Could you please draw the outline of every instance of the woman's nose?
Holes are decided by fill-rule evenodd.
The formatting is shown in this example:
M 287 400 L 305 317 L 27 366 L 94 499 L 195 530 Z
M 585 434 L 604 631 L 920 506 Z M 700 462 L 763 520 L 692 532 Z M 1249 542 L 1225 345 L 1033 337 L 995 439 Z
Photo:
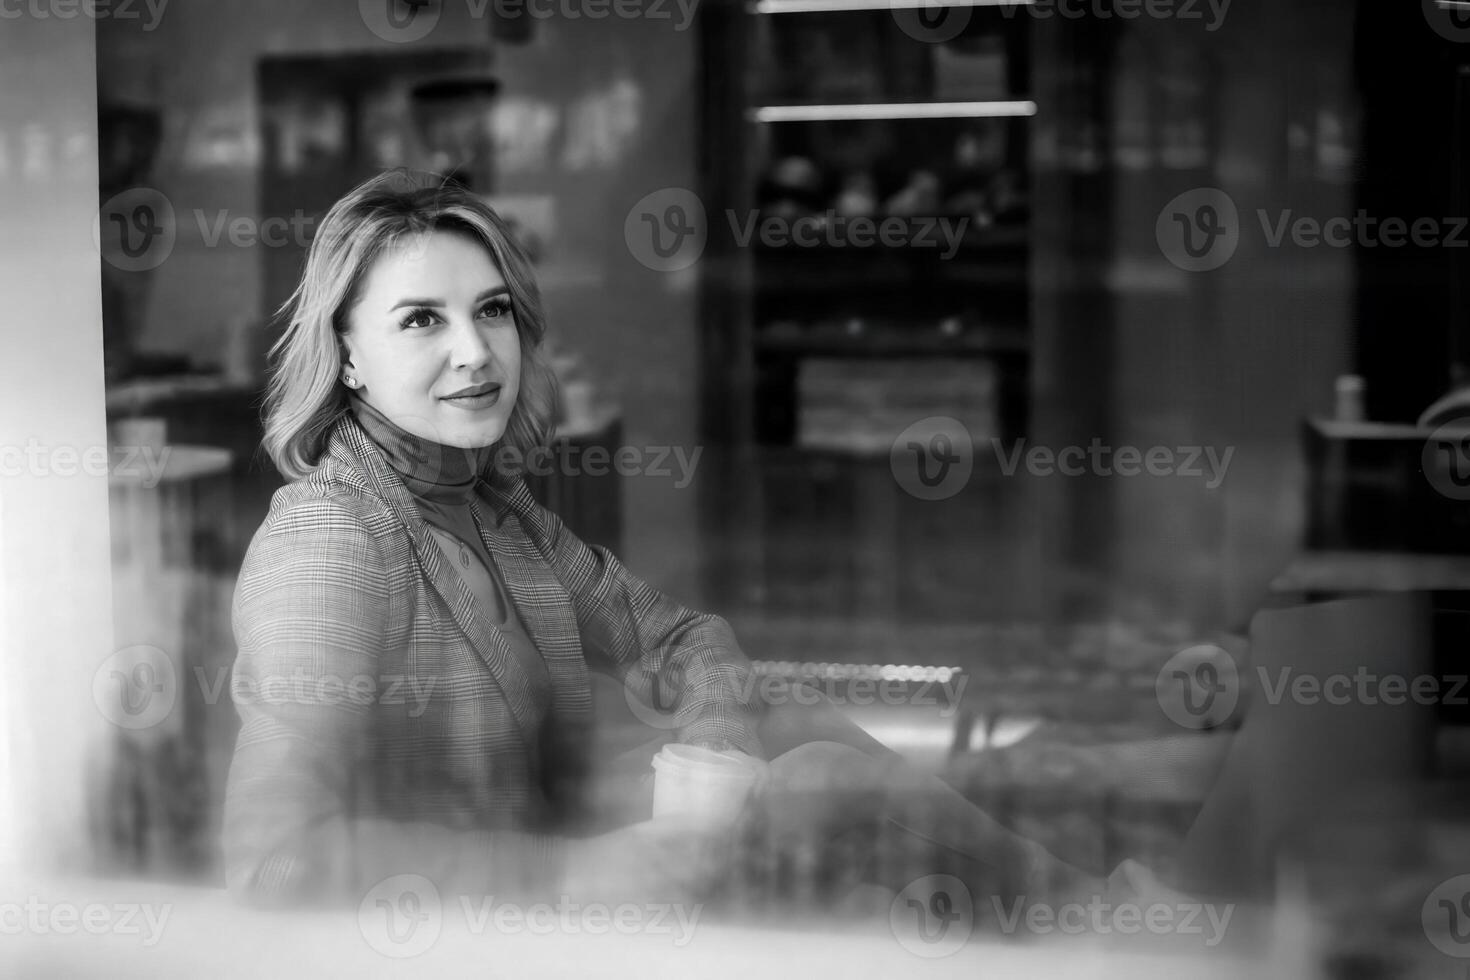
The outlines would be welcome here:
M 450 355 L 453 366 L 457 368 L 475 369 L 489 362 L 493 354 L 489 341 L 475 324 L 473 320 L 456 319 L 449 334 L 451 347 Z

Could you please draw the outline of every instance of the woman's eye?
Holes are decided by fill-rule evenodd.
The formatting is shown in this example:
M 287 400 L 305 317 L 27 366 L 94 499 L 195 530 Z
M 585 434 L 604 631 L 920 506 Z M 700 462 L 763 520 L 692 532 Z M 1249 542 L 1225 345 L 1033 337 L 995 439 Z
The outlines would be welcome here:
M 434 318 L 431 311 L 421 308 L 410 311 L 401 321 L 401 327 L 406 328 L 424 328 L 433 324 Z
M 482 309 L 481 315 L 492 318 L 505 317 L 510 316 L 512 311 L 511 303 L 508 297 L 500 297 L 486 304 Z

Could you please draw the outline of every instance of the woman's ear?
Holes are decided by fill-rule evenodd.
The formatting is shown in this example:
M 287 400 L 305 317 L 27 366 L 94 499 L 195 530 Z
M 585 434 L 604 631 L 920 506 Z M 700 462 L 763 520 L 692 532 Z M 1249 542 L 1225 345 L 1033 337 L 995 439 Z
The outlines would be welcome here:
M 362 386 L 361 379 L 357 377 L 356 370 L 352 360 L 350 346 L 345 336 L 339 335 L 338 340 L 340 365 L 339 372 L 339 379 L 350 388 L 356 389 Z

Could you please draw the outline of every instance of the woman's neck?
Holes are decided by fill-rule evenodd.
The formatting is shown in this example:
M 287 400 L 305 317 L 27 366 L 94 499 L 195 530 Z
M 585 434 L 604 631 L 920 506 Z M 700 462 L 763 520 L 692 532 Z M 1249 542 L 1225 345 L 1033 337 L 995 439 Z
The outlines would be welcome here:
M 411 492 L 425 499 L 442 504 L 466 503 L 470 499 L 480 478 L 487 475 L 494 452 L 494 446 L 463 448 L 447 446 L 405 430 L 355 392 L 349 392 L 348 403 L 357 420 Z

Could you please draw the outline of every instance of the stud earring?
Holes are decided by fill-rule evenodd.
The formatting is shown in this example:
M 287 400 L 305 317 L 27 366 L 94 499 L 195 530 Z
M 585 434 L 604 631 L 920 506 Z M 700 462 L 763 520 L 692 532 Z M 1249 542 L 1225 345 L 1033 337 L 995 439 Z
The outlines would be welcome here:
M 348 376 L 344 378 L 345 383 L 350 387 L 356 389 L 360 383 L 356 378 Z

